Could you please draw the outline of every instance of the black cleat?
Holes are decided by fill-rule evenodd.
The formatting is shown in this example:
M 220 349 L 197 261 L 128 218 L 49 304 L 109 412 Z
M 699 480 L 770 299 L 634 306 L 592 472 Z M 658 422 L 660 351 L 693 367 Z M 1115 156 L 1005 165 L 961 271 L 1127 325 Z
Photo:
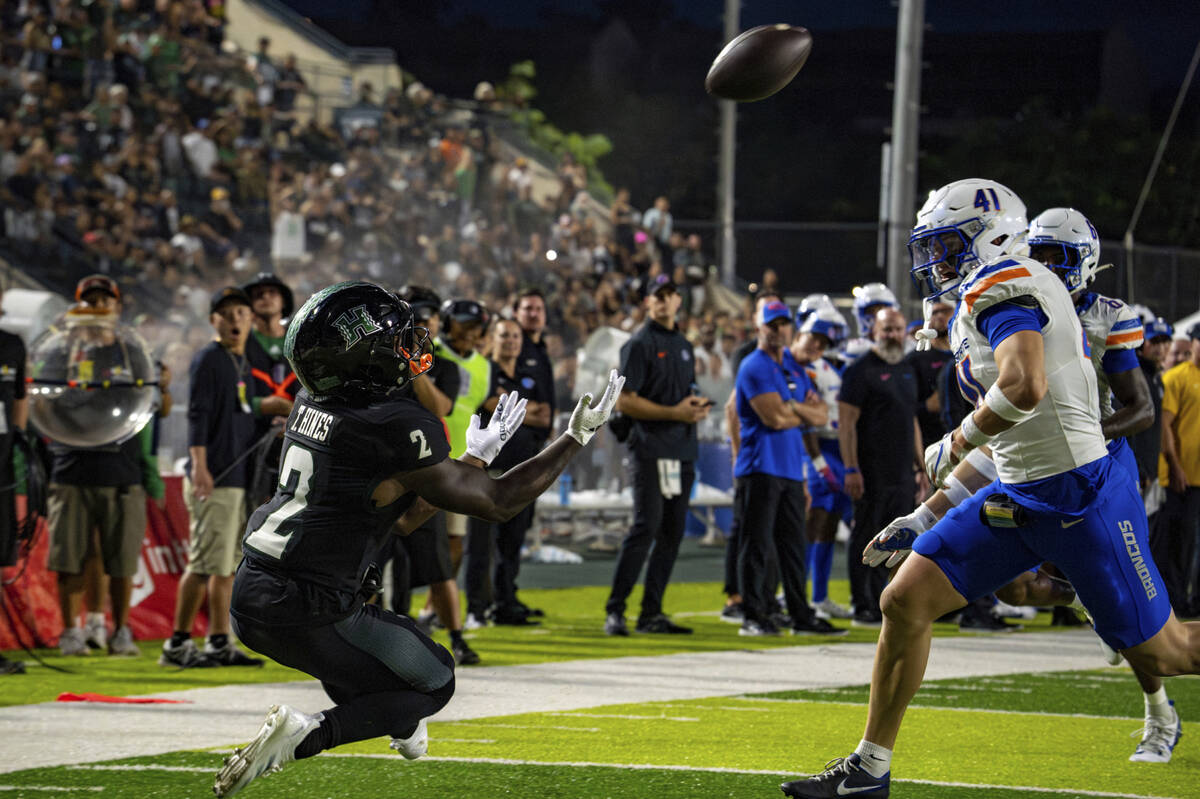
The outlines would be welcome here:
M 451 650 L 457 665 L 464 666 L 475 665 L 481 662 L 481 657 L 467 644 L 465 640 L 460 639 L 451 642 Z
M 800 779 L 780 784 L 781 791 L 787 796 L 799 799 L 826 799 L 851 796 L 869 799 L 887 799 L 890 791 L 890 771 L 877 779 L 862 768 L 860 756 L 855 752 L 844 758 L 838 758 L 830 762 L 822 773 L 806 779 Z
M 674 623 L 664 613 L 646 618 L 639 618 L 636 627 L 637 633 L 662 634 L 690 634 L 694 632 L 692 628 L 679 625 Z
M 616 613 L 607 614 L 604 630 L 607 635 L 612 636 L 629 636 L 629 631 L 627 627 L 625 617 Z
M 795 621 L 792 625 L 792 632 L 796 635 L 845 636 L 849 633 L 847 629 L 836 627 L 828 621 L 814 616 L 808 620 L 800 619 Z
M 975 614 L 964 613 L 959 625 L 959 631 L 970 633 L 998 633 L 1020 631 L 1024 625 L 1008 622 L 989 613 Z

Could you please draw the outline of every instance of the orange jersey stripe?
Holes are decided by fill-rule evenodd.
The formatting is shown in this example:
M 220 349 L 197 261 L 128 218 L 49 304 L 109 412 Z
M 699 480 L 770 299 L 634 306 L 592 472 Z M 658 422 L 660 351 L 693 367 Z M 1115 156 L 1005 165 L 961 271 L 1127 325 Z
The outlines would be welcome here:
M 1139 341 L 1143 339 L 1144 335 L 1143 331 L 1139 329 L 1127 332 L 1112 334 L 1107 337 L 1106 341 L 1106 345 L 1110 345 Z
M 968 312 L 972 312 L 974 302 L 993 285 L 1020 277 L 1029 277 L 1030 273 L 1025 267 L 1016 267 L 1003 270 L 987 277 L 967 293 L 964 298 Z

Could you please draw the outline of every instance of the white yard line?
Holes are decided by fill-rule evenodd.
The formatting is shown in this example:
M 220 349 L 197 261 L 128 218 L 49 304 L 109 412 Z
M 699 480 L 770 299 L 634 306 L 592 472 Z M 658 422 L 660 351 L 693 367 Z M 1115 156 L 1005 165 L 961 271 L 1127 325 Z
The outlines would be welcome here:
M 458 669 L 456 696 L 434 721 L 463 721 L 531 713 L 568 712 L 610 705 L 735 696 L 739 694 L 856 685 L 869 682 L 874 651 L 874 643 L 834 643 L 763 650 L 741 650 Z M 5 757 L 0 760 L 0 773 L 36 767 L 83 763 L 191 749 L 209 749 L 243 743 L 255 733 L 269 704 L 284 703 L 312 712 L 330 706 L 317 681 L 202 688 L 156 695 L 163 698 L 188 700 L 186 705 L 119 705 L 88 703 L 48 703 L 0 708 L 0 730 L 13 731 L 5 736 Z M 1010 634 L 1000 637 L 935 638 L 927 679 L 970 678 L 1028 672 L 1092 669 L 1102 665 L 1092 632 L 1074 631 L 1062 633 Z
M 773 770 L 741 769 L 726 767 L 706 767 L 686 765 L 660 765 L 636 763 L 582 762 L 574 761 L 539 761 L 519 759 L 426 756 L 423 761 L 552 767 L 593 768 L 607 768 L 625 770 L 695 772 L 795 777 L 797 773 Z M 1006 790 L 1094 797 L 1106 799 L 1177 799 L 1167 796 L 1099 791 L 1075 788 L 1052 788 L 1037 786 L 968 783 L 962 782 L 911 779 L 896 779 L 892 782 L 972 789 Z M 358 757 L 395 759 L 394 756 L 383 755 L 339 753 L 324 753 L 322 757 L 354 758 Z

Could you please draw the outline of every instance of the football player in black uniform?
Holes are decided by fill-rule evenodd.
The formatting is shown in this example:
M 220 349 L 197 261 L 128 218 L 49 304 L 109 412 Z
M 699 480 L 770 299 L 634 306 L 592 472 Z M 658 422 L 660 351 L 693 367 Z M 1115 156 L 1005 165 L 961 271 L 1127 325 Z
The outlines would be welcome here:
M 372 561 L 395 522 L 409 532 L 439 507 L 496 522 L 509 519 L 549 488 L 568 462 L 607 419 L 625 381 L 614 371 L 596 407 L 585 393 L 572 414 L 566 432 L 537 455 L 493 479 L 481 467 L 490 463 L 524 416 L 524 406 L 513 393 L 505 396 L 485 429 L 473 418 L 463 460 L 451 460 L 444 424 L 414 400 L 393 395 L 413 377 L 431 366 L 425 330 L 415 326 L 410 306 L 390 292 L 367 282 L 339 283 L 314 294 L 290 324 L 284 351 L 303 386 L 288 422 L 276 496 L 251 516 L 243 543 L 244 557 L 236 576 L 230 613 L 239 640 L 256 651 L 319 678 L 335 706 L 310 716 L 287 706 L 273 706 L 255 739 L 228 758 L 213 787 L 217 796 L 230 796 L 267 771 L 342 744 L 384 735 L 393 736 L 392 747 L 411 760 L 427 751 L 425 719 L 447 704 L 454 691 L 454 661 L 449 652 L 422 633 L 413 621 L 363 601 L 377 590 L 378 572 Z

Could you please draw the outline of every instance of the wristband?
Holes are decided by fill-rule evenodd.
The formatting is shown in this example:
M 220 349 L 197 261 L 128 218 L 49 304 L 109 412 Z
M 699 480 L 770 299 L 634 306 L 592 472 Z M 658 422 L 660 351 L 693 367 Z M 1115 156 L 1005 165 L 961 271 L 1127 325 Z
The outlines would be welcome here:
M 917 522 L 923 526 L 921 532 L 926 531 L 933 527 L 938 521 L 937 515 L 925 504 L 921 503 L 915 510 L 912 515 Z
M 962 482 L 952 474 L 946 478 L 943 490 L 944 494 L 952 506 L 957 506 L 964 500 L 970 497 L 971 494 Z
M 1017 424 L 1033 415 L 1037 409 L 1023 410 L 1014 405 L 1006 396 L 1000 388 L 998 383 L 994 383 L 984 396 L 984 401 L 989 409 L 994 413 L 1007 421 Z
M 993 459 L 986 453 L 979 449 L 975 449 L 967 453 L 965 460 L 981 475 L 990 481 L 997 479 L 997 471 Z
M 987 444 L 992 437 L 979 429 L 974 419 L 974 411 L 965 417 L 960 426 L 960 430 L 967 443 L 974 447 L 979 447 Z
M 827 463 L 823 455 L 820 454 L 810 459 L 814 468 L 819 471 L 824 471 L 827 467 Z
M 848 466 L 844 468 L 844 473 L 849 474 L 856 474 L 860 473 L 860 469 L 855 466 Z

